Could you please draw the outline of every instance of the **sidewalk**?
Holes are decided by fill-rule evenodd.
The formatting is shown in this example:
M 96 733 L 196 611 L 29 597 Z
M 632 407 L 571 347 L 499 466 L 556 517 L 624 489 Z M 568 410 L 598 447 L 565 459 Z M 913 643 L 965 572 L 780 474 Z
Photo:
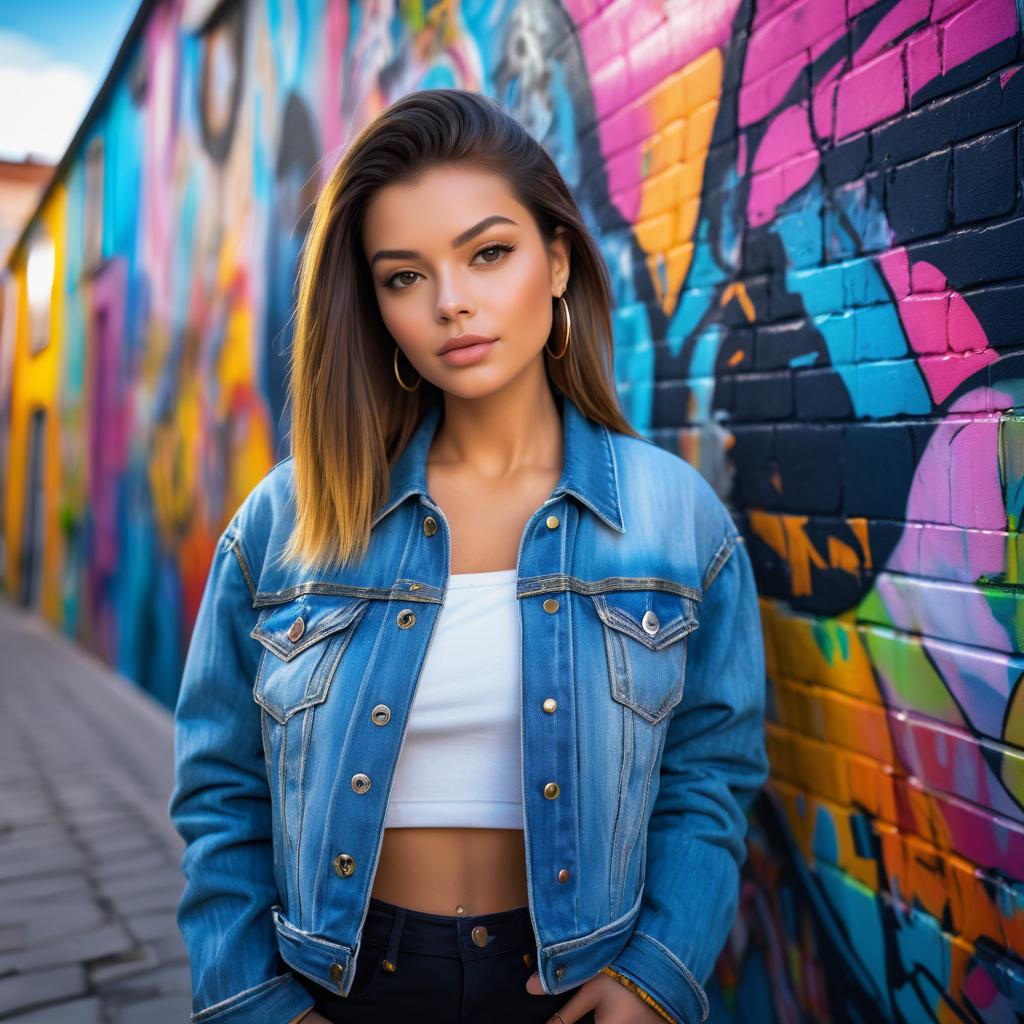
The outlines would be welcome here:
M 190 986 L 186 950 L 174 919 L 183 882 L 179 867 L 183 844 L 165 815 L 173 778 L 172 718 L 167 710 L 59 633 L 0 595 L 0 867 L 0 1020 L 12 1024 L 182 1024 L 190 1018 Z

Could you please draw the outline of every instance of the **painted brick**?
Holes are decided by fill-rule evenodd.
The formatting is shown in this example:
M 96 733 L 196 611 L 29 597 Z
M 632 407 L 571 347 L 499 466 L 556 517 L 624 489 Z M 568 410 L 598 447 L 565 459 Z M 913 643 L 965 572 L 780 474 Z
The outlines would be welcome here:
M 856 131 L 862 130 L 894 116 L 904 110 L 906 105 L 903 51 L 902 47 L 884 53 L 843 77 L 838 87 L 836 113 L 836 138 L 840 139 Z
M 958 224 L 995 217 L 1010 212 L 1016 203 L 1018 182 L 1016 151 L 1017 135 L 1016 129 L 1008 128 L 968 143 L 964 143 L 954 148 L 953 179 L 954 220 Z
M 893 228 L 895 241 L 902 243 L 917 238 L 939 234 L 949 227 L 948 198 L 952 160 L 950 150 L 945 150 L 927 157 L 891 168 L 887 171 L 886 186 L 887 211 Z

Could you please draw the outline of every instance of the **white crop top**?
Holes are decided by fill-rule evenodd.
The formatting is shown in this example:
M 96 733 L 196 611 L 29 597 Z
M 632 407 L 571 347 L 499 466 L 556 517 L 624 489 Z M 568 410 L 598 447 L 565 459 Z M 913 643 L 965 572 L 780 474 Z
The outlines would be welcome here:
M 485 572 L 450 574 L 448 587 L 416 690 L 388 804 L 384 827 L 414 826 L 524 828 L 522 792 L 520 619 L 515 592 L 516 569 Z

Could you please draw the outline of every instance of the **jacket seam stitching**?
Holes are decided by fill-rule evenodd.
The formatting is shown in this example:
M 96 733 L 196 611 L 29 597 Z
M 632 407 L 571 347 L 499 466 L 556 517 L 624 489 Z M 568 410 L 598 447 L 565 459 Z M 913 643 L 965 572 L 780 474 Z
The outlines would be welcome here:
M 720 543 L 702 579 L 702 591 L 706 593 L 737 546 L 742 540 L 742 535 L 735 533 L 727 533 Z
M 236 534 L 232 533 L 229 540 L 230 547 L 234 554 L 244 578 L 252 600 L 254 602 L 257 594 L 257 590 L 250 570 L 241 548 L 241 544 L 240 540 Z

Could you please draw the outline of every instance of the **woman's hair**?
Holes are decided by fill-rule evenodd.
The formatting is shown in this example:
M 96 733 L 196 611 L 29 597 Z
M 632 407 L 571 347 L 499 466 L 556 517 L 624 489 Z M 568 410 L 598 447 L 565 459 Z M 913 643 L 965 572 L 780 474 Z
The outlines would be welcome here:
M 610 284 L 606 266 L 569 189 L 548 153 L 498 101 L 468 90 L 442 88 L 413 92 L 392 103 L 358 134 L 320 190 L 300 258 L 294 333 L 288 391 L 292 407 L 291 450 L 294 464 L 295 526 L 280 560 L 315 567 L 366 555 L 373 514 L 388 496 L 390 469 L 429 405 L 443 403 L 443 391 L 424 378 L 414 393 L 401 389 L 392 369 L 395 343 L 382 319 L 361 239 L 366 209 L 377 190 L 395 183 L 409 184 L 426 171 L 448 164 L 468 165 L 503 176 L 518 201 L 532 212 L 546 245 L 555 240 L 555 227 L 564 225 L 570 249 L 570 274 L 565 295 L 571 314 L 571 342 L 564 359 L 545 358 L 549 380 L 589 417 L 623 433 L 639 436 L 623 416 L 614 390 Z M 562 303 L 555 297 L 551 341 L 558 352 L 566 331 Z

